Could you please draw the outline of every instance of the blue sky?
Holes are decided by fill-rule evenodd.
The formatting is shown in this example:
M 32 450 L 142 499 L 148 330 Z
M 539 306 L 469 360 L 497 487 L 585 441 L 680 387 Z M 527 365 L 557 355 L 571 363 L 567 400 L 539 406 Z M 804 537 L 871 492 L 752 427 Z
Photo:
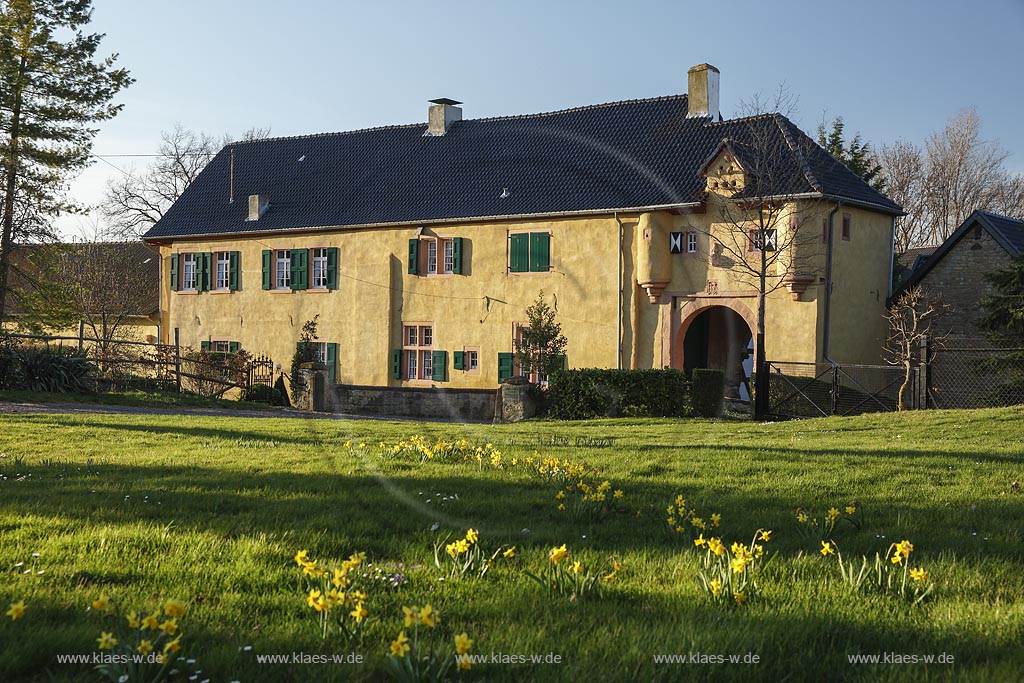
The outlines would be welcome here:
M 426 121 L 427 100 L 444 96 L 463 101 L 464 118 L 539 112 L 589 104 L 686 92 L 687 68 L 706 61 L 721 69 L 721 109 L 727 117 L 756 92 L 772 93 L 783 82 L 798 100 L 794 120 L 811 134 L 823 117 L 843 116 L 851 133 L 858 131 L 875 146 L 901 138 L 919 142 L 963 108 L 977 107 L 987 138 L 997 139 L 1011 152 L 1010 167 L 1024 173 L 1024 47 L 1024 0 L 902 0 L 846 2 L 815 1 L 617 2 L 561 0 L 504 2 L 359 2 L 314 0 L 274 2 L 96 0 L 92 30 L 107 33 L 102 52 L 116 52 L 138 81 L 122 95 L 123 113 L 103 125 L 93 150 L 98 154 L 146 154 L 155 151 L 161 131 L 181 125 L 219 136 L 268 125 L 276 137 Z M 71 197 L 88 204 L 99 200 L 107 177 L 119 171 L 99 161 L 71 185 Z M 143 165 L 146 159 L 110 158 L 118 166 Z M 60 219 L 65 232 L 76 233 L 78 218 Z

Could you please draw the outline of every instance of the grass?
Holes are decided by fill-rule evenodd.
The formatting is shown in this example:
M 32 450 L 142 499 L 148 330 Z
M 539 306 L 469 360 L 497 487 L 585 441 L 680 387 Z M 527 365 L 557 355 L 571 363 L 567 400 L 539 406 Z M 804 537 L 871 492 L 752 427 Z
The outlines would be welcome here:
M 23 598 L 29 610 L 18 622 L 0 616 L 0 681 L 99 680 L 88 665 L 57 664 L 56 654 L 92 652 L 99 634 L 115 623 L 88 607 L 103 593 L 130 609 L 150 610 L 169 596 L 189 601 L 184 650 L 212 681 L 377 680 L 384 678 L 388 645 L 402 627 L 401 606 L 430 603 L 441 612 L 440 637 L 468 631 L 477 653 L 560 655 L 562 664 L 481 664 L 462 677 L 468 680 L 772 680 L 1015 680 L 1024 666 L 1020 644 L 1024 635 L 1024 497 L 1012 483 L 1022 478 L 1024 409 L 940 411 L 781 423 L 627 420 L 570 424 L 534 422 L 502 427 L 351 421 L 315 421 L 213 417 L 62 415 L 0 415 L 0 609 Z M 494 444 L 507 459 L 540 453 L 592 463 L 624 494 L 624 511 L 578 520 L 555 508 L 554 487 L 522 469 L 377 456 L 379 442 L 394 443 L 413 434 Z M 758 527 L 775 530 L 768 551 L 779 553 L 760 576 L 762 597 L 739 610 L 710 605 L 696 585 L 701 553 L 665 530 L 665 507 L 681 492 L 705 515 L 721 512 L 724 540 L 748 539 Z M 846 557 L 883 552 L 891 541 L 913 540 L 912 564 L 926 567 L 936 588 L 928 601 L 915 606 L 887 595 L 854 591 L 840 583 L 835 559 L 819 556 L 820 542 L 800 538 L 793 512 L 797 506 L 825 509 L 857 499 L 865 512 L 865 528 L 839 525 L 835 537 Z M 321 638 L 293 557 L 299 548 L 334 562 L 364 550 L 370 562 L 406 573 L 409 582 L 395 590 L 371 589 L 367 607 L 375 621 L 360 644 Z M 545 592 L 523 574 L 543 568 L 549 548 L 563 543 L 589 567 L 615 556 L 624 567 L 603 595 L 572 600 Z M 438 580 L 432 546 L 444 533 L 462 534 L 468 526 L 479 529 L 485 549 L 513 543 L 520 553 L 482 579 Z M 259 664 L 256 654 L 342 653 L 364 654 L 364 664 Z M 953 655 L 954 664 L 850 665 L 847 654 Z M 757 654 L 759 664 L 654 664 L 654 654 Z
M 9 402 L 52 403 L 74 403 L 125 406 L 148 408 L 169 408 L 178 407 L 217 408 L 233 410 L 275 410 L 265 403 L 217 398 L 211 398 L 190 394 L 181 394 L 170 392 L 144 392 L 140 391 L 89 393 L 66 393 L 15 391 L 0 391 L 0 401 Z

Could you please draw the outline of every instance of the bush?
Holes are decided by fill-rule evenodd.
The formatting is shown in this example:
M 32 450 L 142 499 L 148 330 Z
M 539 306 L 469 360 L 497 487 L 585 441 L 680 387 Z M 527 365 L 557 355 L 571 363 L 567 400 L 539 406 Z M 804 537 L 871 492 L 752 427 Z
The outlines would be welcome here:
M 724 372 L 718 369 L 694 368 L 692 375 L 691 395 L 694 413 L 701 417 L 717 417 L 721 415 L 724 405 Z
M 23 346 L 6 337 L 0 344 L 0 389 L 64 393 L 87 392 L 95 389 L 94 373 L 95 368 L 83 354 L 74 349 L 54 349 L 44 346 Z
M 287 405 L 284 398 L 281 393 L 277 388 L 271 386 L 260 384 L 255 384 L 243 391 L 241 395 L 241 400 L 245 401 L 260 402 L 267 403 L 274 406 L 282 406 Z
M 690 414 L 686 377 L 682 371 L 670 369 L 658 370 L 623 370 L 579 369 L 554 372 L 547 392 L 548 416 L 558 419 L 587 419 L 597 417 L 682 417 Z

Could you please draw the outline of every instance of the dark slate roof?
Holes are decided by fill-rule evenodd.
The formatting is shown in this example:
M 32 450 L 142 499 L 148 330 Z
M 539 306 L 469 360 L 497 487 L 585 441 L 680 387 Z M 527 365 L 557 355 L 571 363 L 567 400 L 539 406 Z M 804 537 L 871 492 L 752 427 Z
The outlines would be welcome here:
M 977 225 L 982 226 L 1005 251 L 1012 257 L 1024 255 L 1024 221 L 981 210 L 975 210 L 934 252 L 925 262 L 917 267 L 901 289 L 908 289 L 918 284 L 936 264 L 940 262 L 943 258 L 963 236 Z
M 936 250 L 937 246 L 922 247 L 907 249 L 903 254 L 898 255 L 898 262 L 906 269 L 913 270 L 924 265 L 928 259 Z
M 742 142 L 751 122 L 766 122 L 772 135 L 790 148 L 779 162 L 789 169 L 778 194 L 817 192 L 897 215 L 902 210 L 829 155 L 780 114 L 718 122 L 703 118 L 687 118 L 687 96 L 677 96 L 613 103 L 542 114 L 458 121 L 441 137 L 424 137 L 426 123 L 358 131 L 230 143 L 219 153 L 145 237 L 149 240 L 170 237 L 327 227 L 439 222 L 446 220 L 594 212 L 687 204 L 701 201 L 704 183 L 699 170 L 725 138 Z M 250 194 L 267 194 L 270 206 L 258 221 L 246 221 Z M 234 202 L 228 202 L 233 184 Z

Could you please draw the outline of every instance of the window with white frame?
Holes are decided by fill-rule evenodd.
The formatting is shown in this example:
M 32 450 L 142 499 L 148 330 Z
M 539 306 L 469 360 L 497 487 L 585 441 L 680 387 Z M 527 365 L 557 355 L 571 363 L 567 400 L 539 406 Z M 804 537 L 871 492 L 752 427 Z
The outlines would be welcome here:
M 325 248 L 311 249 L 312 259 L 312 273 L 311 288 L 316 289 L 326 289 L 328 285 L 328 250 Z
M 403 332 L 404 378 L 408 380 L 421 379 L 432 380 L 432 340 L 433 334 L 432 325 L 426 325 L 406 325 Z
M 228 290 L 230 285 L 230 252 L 216 252 L 216 278 L 215 289 L 220 290 Z
M 427 240 L 427 274 L 437 274 L 437 240 Z
M 181 289 L 187 291 L 194 291 L 197 289 L 198 277 L 198 254 L 194 253 L 182 254 L 182 280 Z
M 291 285 L 291 281 L 290 277 L 291 271 L 291 255 L 289 250 L 276 250 L 275 289 L 290 289 Z
M 697 232 L 687 232 L 686 235 L 686 253 L 697 253 Z
M 315 354 L 316 362 L 326 365 L 327 363 L 327 342 L 315 342 L 310 342 L 310 345 Z
M 762 252 L 762 234 L 763 236 L 763 251 L 770 252 L 776 250 L 777 238 L 777 233 L 776 229 L 767 229 L 762 232 L 761 230 L 751 230 L 749 233 L 749 251 Z
M 230 341 L 211 341 L 211 351 L 218 353 L 230 353 Z
M 454 241 L 449 239 L 442 242 L 443 246 L 443 272 L 446 274 L 452 274 L 454 271 Z

